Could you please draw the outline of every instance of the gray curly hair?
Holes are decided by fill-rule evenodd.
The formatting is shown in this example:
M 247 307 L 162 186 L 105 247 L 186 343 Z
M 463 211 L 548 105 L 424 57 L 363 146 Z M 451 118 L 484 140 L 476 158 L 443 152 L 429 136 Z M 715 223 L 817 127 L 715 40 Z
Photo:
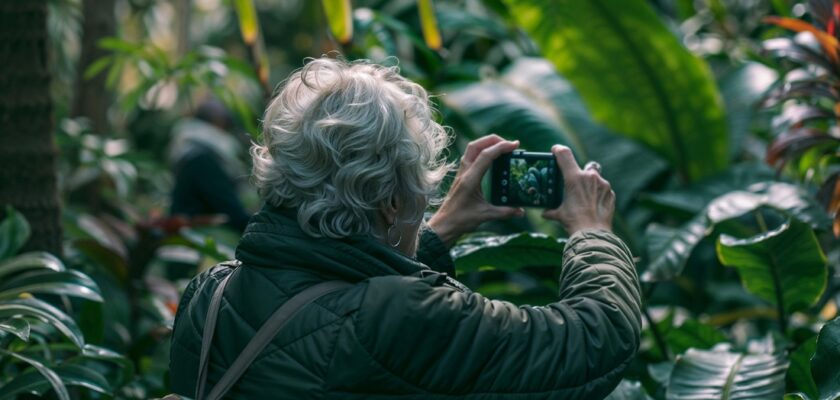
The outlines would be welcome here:
M 443 161 L 442 153 L 448 143 L 447 131 L 433 119 L 435 111 L 430 105 L 427 92 L 419 85 L 401 76 L 397 67 L 385 67 L 365 61 L 350 62 L 324 57 L 311 60 L 288 78 L 265 112 L 263 123 L 263 143 L 252 145 L 253 178 L 260 194 L 267 203 L 279 207 L 297 207 L 297 223 L 310 235 L 336 238 L 372 233 L 374 212 L 395 199 L 406 205 L 412 218 L 420 219 L 428 200 L 433 200 L 439 183 L 451 166 Z

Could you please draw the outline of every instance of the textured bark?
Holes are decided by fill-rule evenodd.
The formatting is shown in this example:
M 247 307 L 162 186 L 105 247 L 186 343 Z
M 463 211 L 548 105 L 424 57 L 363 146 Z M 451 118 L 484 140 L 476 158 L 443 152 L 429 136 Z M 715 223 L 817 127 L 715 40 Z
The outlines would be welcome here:
M 101 73 L 89 79 L 84 79 L 84 73 L 90 65 L 103 57 L 109 55 L 107 51 L 99 47 L 99 41 L 104 38 L 114 36 L 116 24 L 115 9 L 115 0 L 83 0 L 83 14 L 84 20 L 83 27 L 82 46 L 76 86 L 76 93 L 73 106 L 73 115 L 87 117 L 90 121 L 93 132 L 100 134 L 105 134 L 109 132 L 110 126 L 107 116 L 108 109 L 112 101 L 112 94 L 106 86 L 107 74 Z
M 2 0 L 0 4 L 0 205 L 11 205 L 24 214 L 32 227 L 32 235 L 23 250 L 42 250 L 61 255 L 61 232 L 56 163 L 57 153 L 53 136 L 54 127 L 47 56 L 47 0 Z

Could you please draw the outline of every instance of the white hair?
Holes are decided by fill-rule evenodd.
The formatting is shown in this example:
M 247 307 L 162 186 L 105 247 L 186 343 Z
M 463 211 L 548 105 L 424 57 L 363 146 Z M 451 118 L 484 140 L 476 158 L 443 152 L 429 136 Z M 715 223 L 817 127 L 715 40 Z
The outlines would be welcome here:
M 297 220 L 302 229 L 310 235 L 336 238 L 372 233 L 374 212 L 396 200 L 404 206 L 403 211 L 420 219 L 428 201 L 436 196 L 438 184 L 450 168 L 441 155 L 448 143 L 447 131 L 434 120 L 435 112 L 424 89 L 400 75 L 398 67 L 385 67 L 365 61 L 350 62 L 323 57 L 311 60 L 287 79 L 266 110 L 263 122 L 263 143 L 252 145 L 253 177 L 262 199 L 275 207 L 297 207 Z

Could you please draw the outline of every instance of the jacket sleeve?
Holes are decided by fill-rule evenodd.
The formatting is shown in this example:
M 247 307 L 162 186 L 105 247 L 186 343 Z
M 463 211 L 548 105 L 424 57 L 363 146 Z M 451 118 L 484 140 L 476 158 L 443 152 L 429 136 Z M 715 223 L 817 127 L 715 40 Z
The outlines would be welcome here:
M 622 373 L 637 351 L 640 333 L 640 291 L 631 253 L 618 237 L 604 231 L 585 231 L 574 234 L 567 243 L 560 282 L 560 301 L 542 307 L 516 306 L 508 302 L 489 300 L 476 293 L 466 293 L 447 287 L 419 281 L 392 282 L 371 280 L 361 308 L 355 318 L 356 341 L 388 374 L 424 393 L 466 394 L 471 393 L 528 393 L 554 398 L 603 398 L 620 382 Z M 388 380 L 379 380 L 386 387 Z
M 418 243 L 417 256 L 417 260 L 428 266 L 433 270 L 439 272 L 444 273 L 452 277 L 455 277 L 455 265 L 450 255 L 449 250 L 436 233 L 429 227 L 424 224 L 421 230 Z

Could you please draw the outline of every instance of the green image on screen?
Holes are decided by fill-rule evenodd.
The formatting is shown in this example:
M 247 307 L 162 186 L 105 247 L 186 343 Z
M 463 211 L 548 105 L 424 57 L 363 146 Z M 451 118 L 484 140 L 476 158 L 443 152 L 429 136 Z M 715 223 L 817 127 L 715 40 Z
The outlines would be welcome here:
M 554 178 L 552 169 L 549 160 L 532 160 L 529 164 L 528 160 L 520 158 L 511 158 L 510 163 L 510 178 L 509 190 L 511 197 L 513 203 L 536 207 L 546 207 L 550 202 L 551 197 L 553 194 Z

